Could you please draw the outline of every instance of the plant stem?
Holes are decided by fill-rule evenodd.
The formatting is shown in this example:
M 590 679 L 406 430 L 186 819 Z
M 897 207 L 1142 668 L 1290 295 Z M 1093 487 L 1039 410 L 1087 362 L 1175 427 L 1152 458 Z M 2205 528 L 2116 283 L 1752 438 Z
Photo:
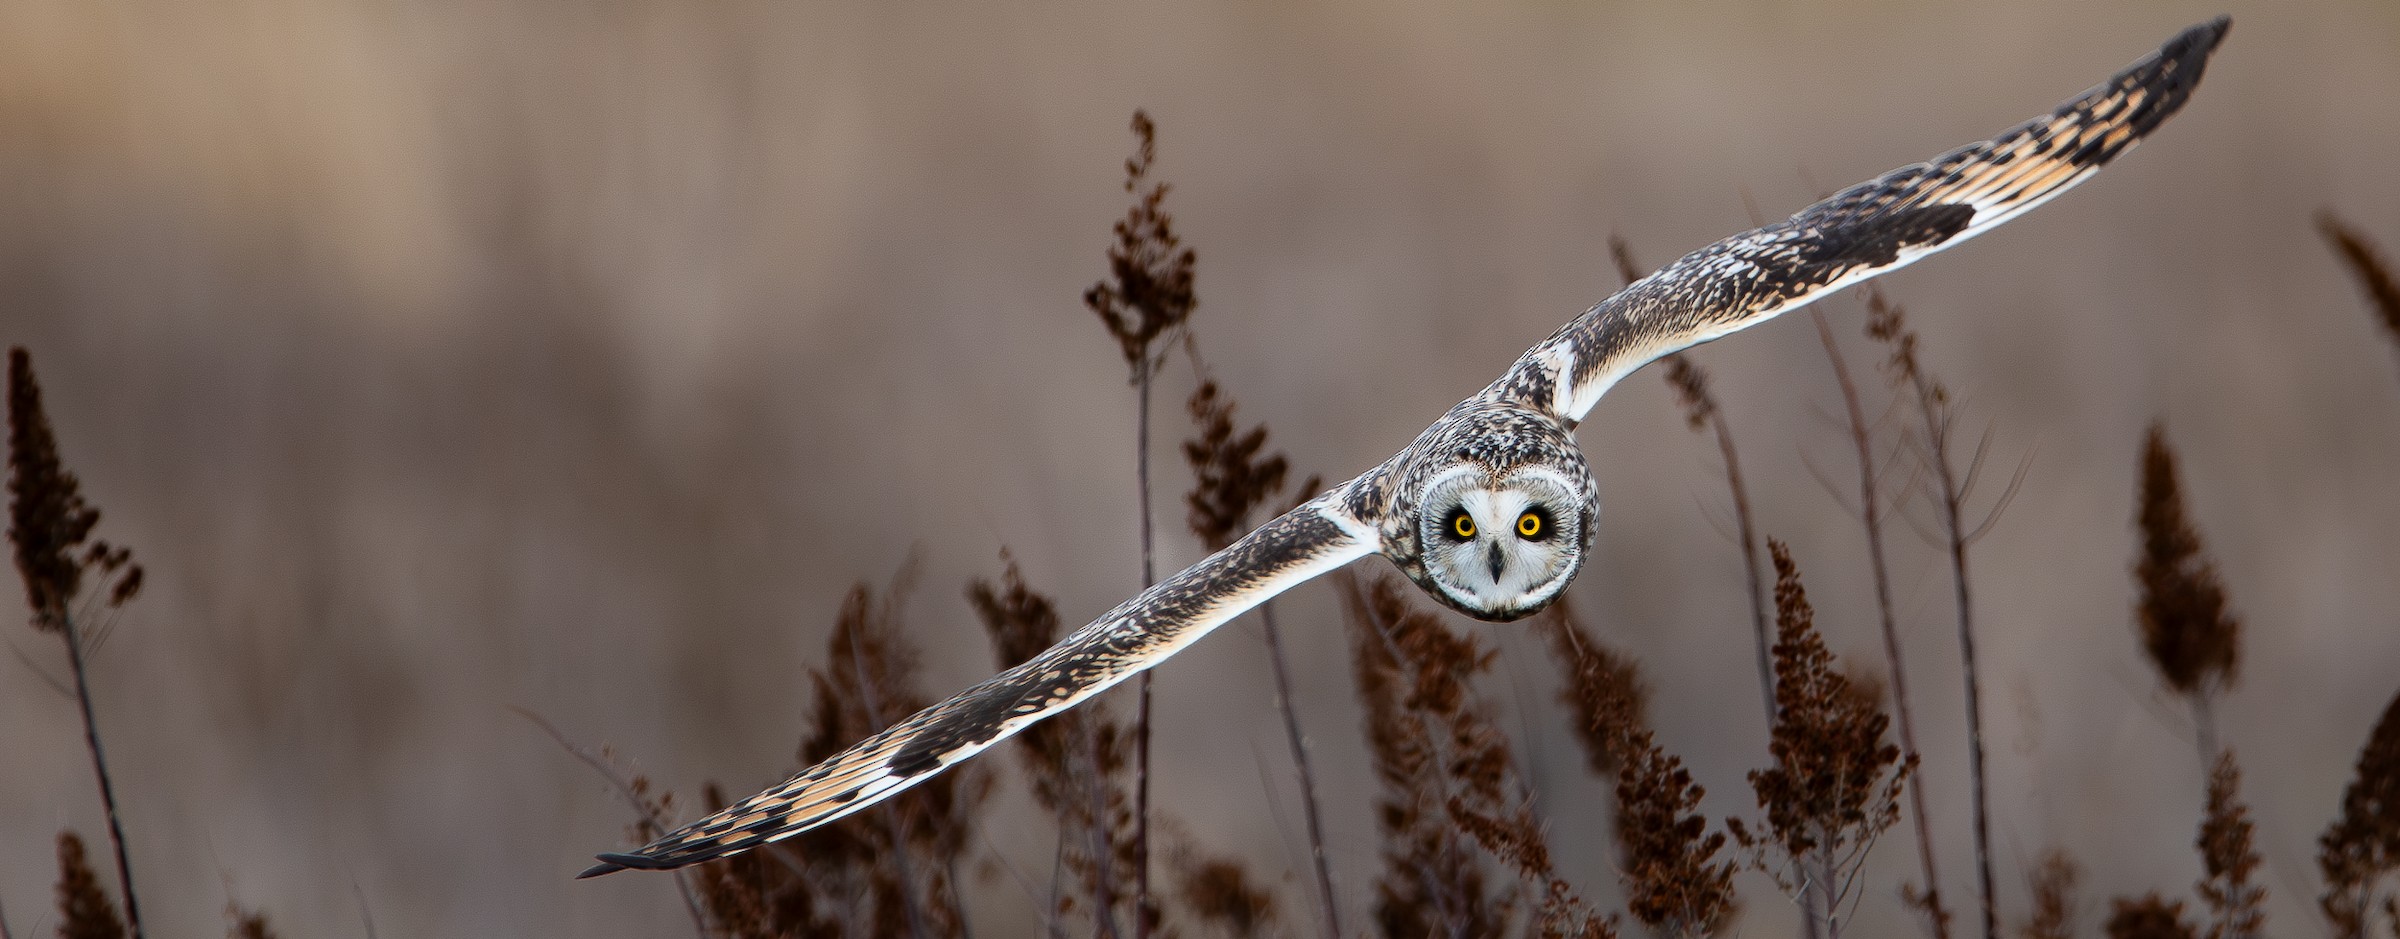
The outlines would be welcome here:
M 1146 670 L 1140 674 L 1135 735 L 1136 761 L 1135 771 L 1134 842 L 1135 887 L 1134 900 L 1134 937 L 1148 939 L 1152 905 L 1148 860 L 1152 673 Z M 1153 517 L 1150 494 L 1150 402 L 1154 370 L 1152 360 L 1145 355 L 1138 370 L 1137 473 L 1141 545 L 1142 588 L 1146 590 L 1155 580 L 1153 549 Z
M 1877 476 L 1870 437 L 1857 390 L 1823 312 L 1811 312 L 1841 389 L 1860 469 L 1860 507 L 1869 553 L 1899 731 L 1907 759 L 1918 759 L 1918 753 L 1903 658 L 1898 635 L 1882 536 Z M 1948 939 L 1948 913 L 1941 907 L 1937 870 L 1921 774 L 1913 774 L 1908 783 L 1920 857 L 1926 885 L 1925 905 L 1937 939 Z
M 1260 608 L 1276 689 L 1276 702 L 1299 775 L 1305 819 L 1313 866 L 1327 927 L 1326 937 L 1333 939 L 1343 936 L 1331 879 L 1310 761 L 1291 700 L 1290 684 L 1278 630 L 1273 601 L 1269 599 Z
M 89 692 L 83 653 L 73 618 L 62 611 L 56 614 L 70 659 L 76 694 L 84 726 L 87 744 L 92 760 L 109 828 L 129 934 L 134 939 L 139 939 L 143 936 L 123 833 L 110 775 L 107 769 Z
M 1960 515 L 1964 498 L 1948 458 L 1949 416 L 1939 395 L 1922 373 L 1912 370 L 1912 379 L 1924 425 L 1926 444 L 1939 486 L 1939 503 L 1947 536 L 1957 606 L 1969 733 L 1974 832 L 1985 939 L 1999 939 L 1990 855 L 1987 787 L 1976 648 L 1974 638 L 1970 588 L 1966 570 L 1967 540 Z
M 1746 576 L 1746 591 L 1753 615 L 1757 665 L 1767 721 L 1772 726 L 1776 714 L 1773 673 L 1770 661 L 1770 638 L 1761 569 L 1758 563 L 1757 535 L 1737 455 L 1729 427 L 1720 412 L 1712 409 L 1711 423 L 1719 444 L 1733 499 Z

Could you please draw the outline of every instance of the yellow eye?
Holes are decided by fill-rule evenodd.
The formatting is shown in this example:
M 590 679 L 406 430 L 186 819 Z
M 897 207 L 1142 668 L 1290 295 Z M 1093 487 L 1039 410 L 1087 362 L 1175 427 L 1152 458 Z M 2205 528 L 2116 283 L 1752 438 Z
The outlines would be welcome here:
M 1521 536 L 1529 539 L 1539 537 L 1543 531 L 1543 523 L 1541 518 L 1538 514 L 1531 512 L 1523 513 L 1517 522 L 1517 531 Z
M 1476 526 L 1472 518 L 1468 513 L 1461 511 L 1453 517 L 1452 530 L 1459 539 L 1470 539 L 1475 537 L 1477 531 Z

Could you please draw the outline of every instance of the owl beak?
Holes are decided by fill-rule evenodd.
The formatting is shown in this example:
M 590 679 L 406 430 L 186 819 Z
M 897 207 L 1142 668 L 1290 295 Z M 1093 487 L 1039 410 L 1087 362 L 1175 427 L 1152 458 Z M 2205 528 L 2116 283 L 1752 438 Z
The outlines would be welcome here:
M 1505 558 L 1500 544 L 1493 543 L 1488 550 L 1488 566 L 1492 579 L 1496 583 L 1500 578 L 1505 565 Z

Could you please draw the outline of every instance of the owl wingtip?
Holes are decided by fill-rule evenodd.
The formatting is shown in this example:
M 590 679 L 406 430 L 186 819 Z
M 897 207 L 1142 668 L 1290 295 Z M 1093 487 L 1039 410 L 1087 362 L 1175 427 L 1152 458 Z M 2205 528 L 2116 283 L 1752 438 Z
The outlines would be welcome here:
M 587 879 L 629 869 L 663 869 L 667 866 L 654 859 L 643 855 L 620 853 L 604 853 L 597 856 L 599 863 L 579 873 L 575 879 Z

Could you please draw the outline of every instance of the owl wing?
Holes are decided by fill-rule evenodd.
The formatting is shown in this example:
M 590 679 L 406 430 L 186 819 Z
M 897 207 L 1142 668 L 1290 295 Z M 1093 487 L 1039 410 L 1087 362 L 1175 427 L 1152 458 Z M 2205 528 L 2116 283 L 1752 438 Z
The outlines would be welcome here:
M 993 744 L 1157 664 L 1216 627 L 1289 588 L 1376 550 L 1380 543 L 1375 531 L 1345 507 L 1352 481 L 1267 523 L 1232 545 L 1138 595 L 1029 660 L 890 727 L 774 787 L 630 853 L 600 854 L 598 863 L 578 876 L 591 877 L 629 868 L 670 869 L 730 855 L 825 824 L 872 805 L 973 756 Z
M 1658 357 L 1751 326 L 1851 284 L 1894 270 L 1995 227 L 2067 190 L 2140 141 L 2180 109 L 2196 86 L 2210 55 L 2229 28 L 2229 18 L 2221 17 L 2183 32 L 2111 79 L 2042 116 L 1988 140 L 1851 187 L 1788 218 L 1700 249 L 1628 286 L 1564 327 L 1520 358 L 1508 374 L 1485 391 L 1547 411 L 1572 425 L 1619 379 Z

